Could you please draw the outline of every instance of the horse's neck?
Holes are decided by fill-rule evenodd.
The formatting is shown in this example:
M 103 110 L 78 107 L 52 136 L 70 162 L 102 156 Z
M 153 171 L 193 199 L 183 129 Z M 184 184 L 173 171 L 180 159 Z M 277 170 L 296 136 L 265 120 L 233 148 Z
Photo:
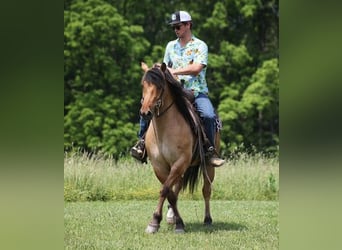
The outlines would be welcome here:
M 164 108 L 168 106 L 169 105 L 174 102 L 173 98 L 170 92 L 170 90 L 168 86 L 166 86 L 163 100 L 163 104 Z

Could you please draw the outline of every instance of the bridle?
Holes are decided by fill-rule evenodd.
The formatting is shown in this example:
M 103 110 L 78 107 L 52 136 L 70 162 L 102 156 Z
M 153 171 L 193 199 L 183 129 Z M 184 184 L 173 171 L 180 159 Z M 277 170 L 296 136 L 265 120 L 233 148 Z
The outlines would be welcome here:
M 162 100 L 160 99 L 158 99 L 156 104 L 155 107 L 155 108 L 157 111 L 156 117 L 158 118 L 167 112 L 171 107 L 174 104 L 173 100 L 163 111 L 160 112 L 160 108 L 162 107 Z

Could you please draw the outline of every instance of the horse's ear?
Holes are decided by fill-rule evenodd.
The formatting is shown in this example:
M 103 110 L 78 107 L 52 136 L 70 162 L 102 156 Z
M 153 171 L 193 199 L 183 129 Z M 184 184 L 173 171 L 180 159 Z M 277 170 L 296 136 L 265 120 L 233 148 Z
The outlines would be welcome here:
M 166 72 L 165 71 L 167 67 L 165 63 L 164 62 L 161 64 L 161 68 L 162 72 Z

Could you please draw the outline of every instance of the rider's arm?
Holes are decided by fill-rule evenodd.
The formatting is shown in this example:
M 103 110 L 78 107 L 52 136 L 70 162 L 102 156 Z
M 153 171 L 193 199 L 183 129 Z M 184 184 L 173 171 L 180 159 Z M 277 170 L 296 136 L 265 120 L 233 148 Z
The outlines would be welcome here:
M 175 69 L 169 68 L 170 72 L 174 75 L 198 75 L 202 70 L 205 66 L 205 65 L 198 63 L 193 63 L 186 66 L 187 67 Z

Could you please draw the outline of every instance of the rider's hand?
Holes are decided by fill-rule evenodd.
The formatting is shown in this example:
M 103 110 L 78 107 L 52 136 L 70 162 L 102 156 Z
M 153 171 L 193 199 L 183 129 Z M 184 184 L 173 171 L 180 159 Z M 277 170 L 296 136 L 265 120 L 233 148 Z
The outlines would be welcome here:
M 145 62 L 141 62 L 141 68 L 145 73 L 148 69 L 148 66 Z
M 171 74 L 174 78 L 178 80 L 178 76 L 174 74 L 175 70 L 176 69 L 170 68 L 168 66 L 168 69 Z

